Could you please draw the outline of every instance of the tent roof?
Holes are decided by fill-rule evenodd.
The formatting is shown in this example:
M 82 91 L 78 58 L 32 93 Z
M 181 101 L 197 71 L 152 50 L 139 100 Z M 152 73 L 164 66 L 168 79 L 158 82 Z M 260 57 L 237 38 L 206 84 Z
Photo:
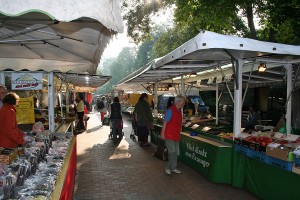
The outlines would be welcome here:
M 93 75 L 86 74 L 68 73 L 61 73 L 57 72 L 59 73 L 55 73 L 55 75 L 67 83 L 73 84 L 74 86 L 86 88 L 95 88 L 95 89 L 103 85 L 111 79 L 111 76 Z
M 2 0 L 0 4 L 0 70 L 10 69 L 19 71 L 23 69 L 52 71 L 57 70 L 64 72 L 72 71 L 78 73 L 84 72 L 95 73 L 104 50 L 112 37 L 119 32 L 123 32 L 123 24 L 118 0 L 87 1 L 83 3 L 78 0 L 34 1 L 35 0 L 24 1 L 20 0 L 12 1 Z
M 197 77 L 191 80 L 196 81 L 199 75 L 207 76 L 206 71 L 208 74 L 218 66 L 223 67 L 231 63 L 232 59 L 236 60 L 240 59 L 245 61 L 246 63 L 243 68 L 243 71 L 248 72 L 254 63 L 255 71 L 260 62 L 266 62 L 267 65 L 271 67 L 277 67 L 289 63 L 300 63 L 300 46 L 289 45 L 266 42 L 245 38 L 241 38 L 234 36 L 223 35 L 207 31 L 203 31 L 195 37 L 168 54 L 162 57 L 157 59 L 123 79 L 117 84 L 119 85 L 127 83 L 152 83 L 164 81 L 170 83 L 174 82 L 171 78 L 177 77 L 183 75 L 191 76 L 191 74 L 197 73 Z M 276 79 L 280 80 L 280 76 Z M 221 75 L 220 70 L 218 73 Z

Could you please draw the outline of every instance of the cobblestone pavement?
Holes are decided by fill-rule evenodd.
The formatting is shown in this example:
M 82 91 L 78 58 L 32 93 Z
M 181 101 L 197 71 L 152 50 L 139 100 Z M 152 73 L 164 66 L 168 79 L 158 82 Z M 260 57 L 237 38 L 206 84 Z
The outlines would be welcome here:
M 183 163 L 179 162 L 178 167 L 182 172 L 182 174 L 165 175 L 164 170 L 164 162 L 152 156 L 155 150 L 155 146 L 145 147 L 141 147 L 129 137 L 132 131 L 130 118 L 124 114 L 124 138 L 120 143 L 114 144 L 108 137 L 110 130 L 109 126 L 100 127 L 99 113 L 91 113 L 89 118 L 87 131 L 77 136 L 77 173 L 75 183 L 73 200 L 87 200 L 91 199 L 104 200 L 195 200 L 199 199 L 204 200 L 253 200 L 258 199 L 247 191 L 235 188 L 226 184 L 216 184 L 210 182 L 198 172 Z

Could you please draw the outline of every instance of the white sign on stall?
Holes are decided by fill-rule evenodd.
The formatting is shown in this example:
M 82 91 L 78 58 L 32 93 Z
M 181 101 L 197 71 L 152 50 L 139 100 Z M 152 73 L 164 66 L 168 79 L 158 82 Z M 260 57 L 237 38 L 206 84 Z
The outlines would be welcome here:
M 43 74 L 41 73 L 12 73 L 12 90 L 42 90 L 42 82 Z

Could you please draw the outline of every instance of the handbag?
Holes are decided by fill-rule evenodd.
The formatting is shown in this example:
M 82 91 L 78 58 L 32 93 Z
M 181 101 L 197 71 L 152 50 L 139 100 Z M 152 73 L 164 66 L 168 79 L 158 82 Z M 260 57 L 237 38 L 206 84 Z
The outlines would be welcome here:
M 163 140 L 159 139 L 158 143 L 157 148 L 153 154 L 153 156 L 154 156 L 159 159 L 164 161 L 168 161 L 168 151 Z

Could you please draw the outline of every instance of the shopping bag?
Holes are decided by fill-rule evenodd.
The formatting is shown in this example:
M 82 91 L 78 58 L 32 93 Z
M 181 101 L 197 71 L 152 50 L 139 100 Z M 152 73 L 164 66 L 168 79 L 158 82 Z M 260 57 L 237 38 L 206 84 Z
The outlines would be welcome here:
M 163 140 L 159 139 L 158 143 L 157 148 L 153 154 L 153 156 L 154 156 L 159 159 L 164 161 L 168 161 L 168 151 L 166 146 L 165 145 Z

